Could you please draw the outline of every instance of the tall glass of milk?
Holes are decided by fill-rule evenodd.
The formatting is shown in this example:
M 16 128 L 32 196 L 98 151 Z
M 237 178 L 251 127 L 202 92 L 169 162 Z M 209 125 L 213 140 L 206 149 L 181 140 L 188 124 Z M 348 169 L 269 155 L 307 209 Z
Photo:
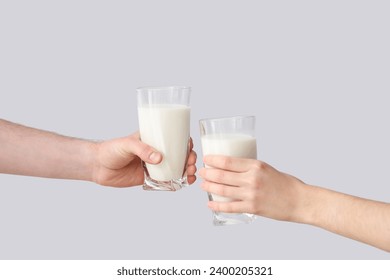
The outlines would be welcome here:
M 257 159 L 257 147 L 255 135 L 255 116 L 235 116 L 235 117 L 204 119 L 200 120 L 200 130 L 203 155 L 222 155 L 243 158 Z M 243 213 L 231 213 L 213 212 L 213 225 L 229 225 L 243 223 L 250 223 L 255 219 L 255 215 Z M 231 199 L 214 194 L 208 193 L 209 201 L 228 202 L 232 201 Z
M 145 176 L 143 188 L 149 190 L 176 191 L 188 185 L 186 173 L 186 164 L 189 152 L 190 122 L 190 109 L 189 104 L 191 88 L 184 86 L 170 86 L 168 87 L 143 87 L 137 89 L 138 110 L 138 114 L 140 134 L 141 141 L 153 147 L 163 155 L 162 163 L 154 165 L 143 162 Z

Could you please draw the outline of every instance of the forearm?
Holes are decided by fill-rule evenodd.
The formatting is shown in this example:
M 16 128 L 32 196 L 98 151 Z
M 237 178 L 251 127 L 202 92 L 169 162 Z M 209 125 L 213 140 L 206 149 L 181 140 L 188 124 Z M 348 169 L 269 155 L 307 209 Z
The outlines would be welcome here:
M 0 119 L 0 173 L 34 176 L 53 178 L 88 180 L 92 180 L 95 143 L 88 141 L 64 136 L 11 123 Z
M 303 185 L 301 198 L 300 209 L 293 219 L 297 222 L 305 223 L 320 227 L 343 236 L 363 242 L 390 252 L 390 204 L 386 203 L 369 200 L 356 197 L 309 185 Z

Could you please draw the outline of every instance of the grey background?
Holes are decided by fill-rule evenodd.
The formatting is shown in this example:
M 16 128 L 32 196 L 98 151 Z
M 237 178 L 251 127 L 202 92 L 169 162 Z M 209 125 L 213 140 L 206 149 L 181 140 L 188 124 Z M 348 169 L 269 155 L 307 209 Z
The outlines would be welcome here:
M 309 183 L 376 200 L 390 201 L 389 160 L 390 155 L 389 110 L 390 75 L 389 3 L 385 1 L 163 1 L 0 1 L 0 117 L 31 126 L 88 139 L 108 139 L 129 134 L 137 130 L 135 87 L 179 84 L 193 86 L 191 122 L 196 151 L 201 155 L 198 127 L 199 118 L 248 114 L 256 115 L 259 158 Z M 389 259 L 389 254 L 377 249 L 314 227 L 259 218 L 253 224 L 213 228 L 205 194 L 199 189 L 199 181 L 192 186 L 177 193 L 144 192 L 140 187 L 124 189 L 104 188 L 88 182 L 58 180 L 0 175 L 0 258 L 5 259 Z

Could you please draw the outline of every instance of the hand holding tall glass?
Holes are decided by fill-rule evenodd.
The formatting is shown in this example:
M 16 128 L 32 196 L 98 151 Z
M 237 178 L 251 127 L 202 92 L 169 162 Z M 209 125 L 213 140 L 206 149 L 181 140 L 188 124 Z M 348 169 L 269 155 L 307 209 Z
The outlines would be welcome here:
M 257 148 L 255 134 L 255 116 L 238 116 L 234 117 L 211 119 L 206 119 L 200 120 L 200 126 L 201 140 L 203 155 L 220 155 L 244 158 L 257 159 Z M 242 223 L 249 223 L 253 221 L 255 216 L 251 214 L 239 214 L 231 213 L 213 212 L 213 225 L 228 225 Z M 210 201 L 227 202 L 233 201 L 231 199 L 211 193 L 207 193 Z
M 138 112 L 140 135 L 142 141 L 162 153 L 163 157 L 162 162 L 156 165 L 143 163 L 145 176 L 143 188 L 146 190 L 176 191 L 188 185 L 186 174 L 186 164 L 189 152 L 190 122 L 190 110 L 189 103 L 191 87 L 173 86 L 168 87 L 145 87 L 137 89 L 138 108 Z

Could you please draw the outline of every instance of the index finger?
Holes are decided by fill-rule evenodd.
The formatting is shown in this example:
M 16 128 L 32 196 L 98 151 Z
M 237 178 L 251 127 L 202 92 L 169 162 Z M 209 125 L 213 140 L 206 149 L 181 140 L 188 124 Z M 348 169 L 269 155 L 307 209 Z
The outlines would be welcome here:
M 232 157 L 228 156 L 216 155 L 206 155 L 203 159 L 205 165 L 208 166 L 220 169 L 236 172 L 244 172 L 248 171 L 256 160 L 243 158 Z

